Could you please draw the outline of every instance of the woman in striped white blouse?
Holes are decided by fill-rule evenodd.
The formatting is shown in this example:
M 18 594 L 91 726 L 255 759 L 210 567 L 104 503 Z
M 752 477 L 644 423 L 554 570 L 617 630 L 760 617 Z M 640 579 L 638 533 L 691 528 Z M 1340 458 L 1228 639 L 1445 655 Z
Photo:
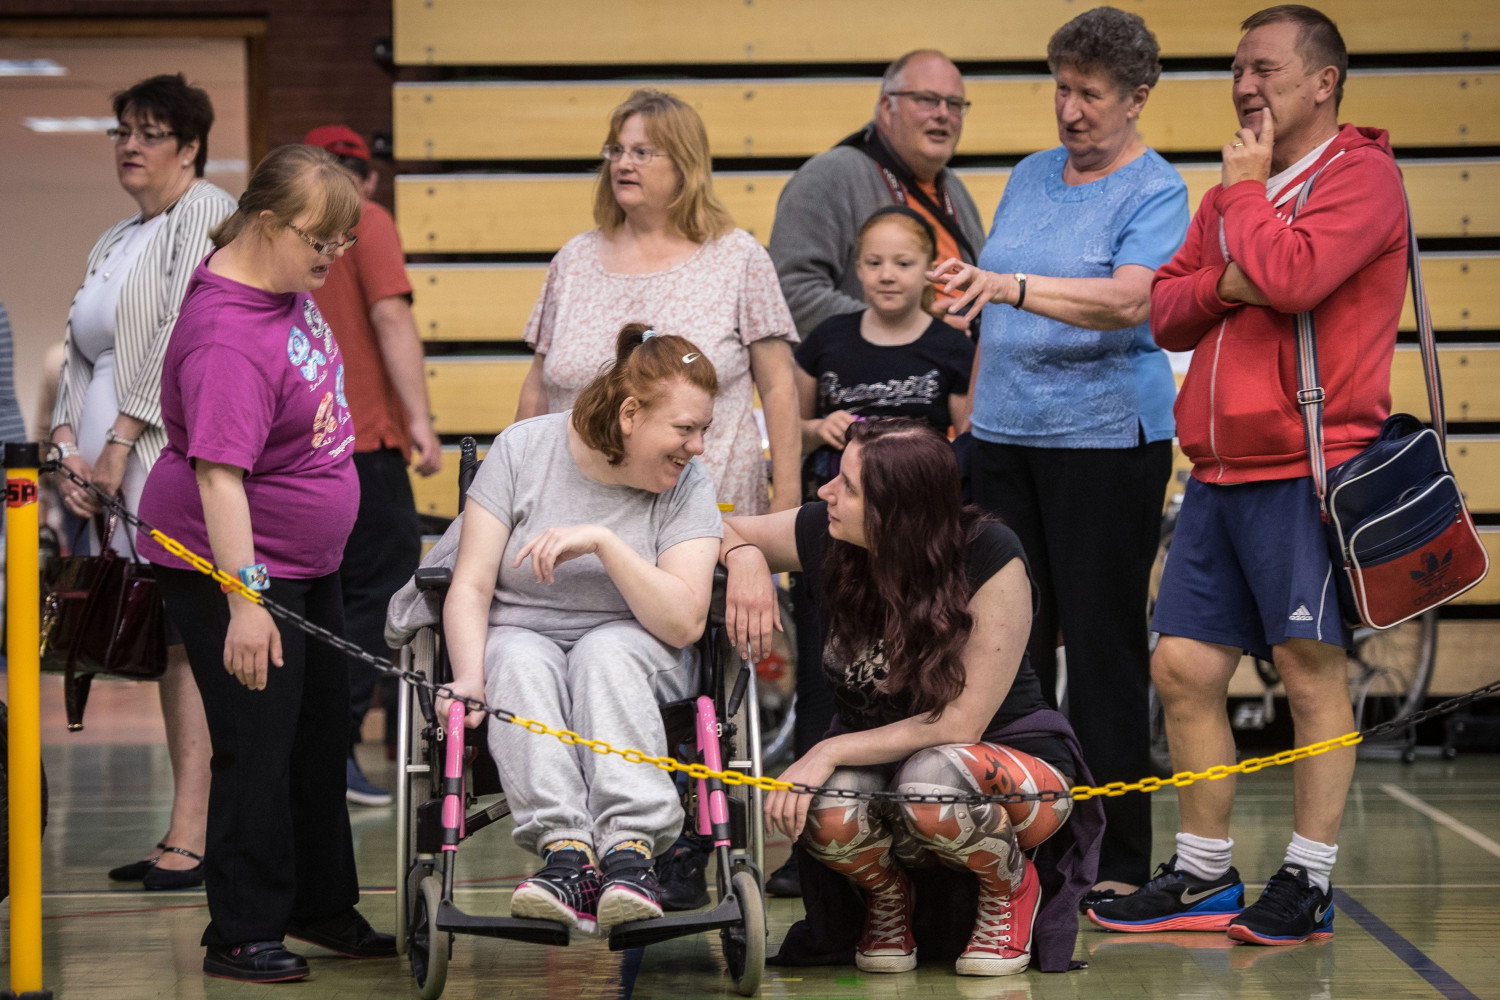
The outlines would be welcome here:
M 89 254 L 84 282 L 72 302 L 66 336 L 66 354 L 50 436 L 66 467 L 110 495 L 122 491 L 128 508 L 135 511 L 148 473 L 165 443 L 159 400 L 163 356 L 192 272 L 212 247 L 208 233 L 236 208 L 235 198 L 203 178 L 213 111 L 208 95 L 177 74 L 151 77 L 113 97 L 118 127 L 110 129 L 119 181 L 140 209 L 105 232 Z M 145 860 L 110 871 L 111 879 L 142 882 L 149 888 L 183 888 L 201 884 L 209 779 L 209 741 L 201 700 L 180 641 L 169 629 L 168 669 L 159 687 L 174 775 L 174 801 L 169 832 Z M 88 493 L 66 480 L 59 482 L 63 503 L 75 514 L 85 518 L 101 510 Z M 130 542 L 124 530 L 115 532 L 114 547 L 128 555 Z

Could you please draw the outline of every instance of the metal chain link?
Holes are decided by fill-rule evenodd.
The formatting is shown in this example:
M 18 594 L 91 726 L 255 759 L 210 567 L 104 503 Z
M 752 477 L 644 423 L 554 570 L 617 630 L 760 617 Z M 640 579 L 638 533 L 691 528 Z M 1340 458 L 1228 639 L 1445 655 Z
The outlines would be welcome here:
M 1113 782 L 1100 786 L 1075 786 L 1067 790 L 1003 793 L 911 793 L 886 790 L 869 791 L 823 786 L 748 775 L 734 770 L 714 771 L 699 763 L 686 764 L 671 756 L 654 756 L 635 749 L 625 749 L 498 708 L 457 693 L 419 673 L 398 666 L 305 619 L 254 590 L 127 510 L 117 498 L 108 496 L 57 461 L 47 461 L 39 471 L 59 474 L 81 487 L 128 524 L 146 532 L 169 553 L 180 558 L 227 589 L 264 607 L 269 613 L 380 672 L 508 724 L 514 724 L 536 734 L 552 736 L 569 746 L 583 746 L 600 755 L 618 755 L 628 762 L 650 764 L 666 772 L 683 772 L 693 779 L 716 779 L 730 786 L 748 785 L 767 791 L 785 791 L 831 798 L 950 805 L 1016 804 L 1025 802 L 1084 801 L 1097 797 L 1118 797 L 1131 792 L 1150 793 L 1164 787 L 1181 787 L 1291 763 L 1408 728 L 1433 717 L 1451 712 L 1500 691 L 1500 679 L 1419 713 L 1317 743 L 1198 772 L 1183 771 L 1166 778 L 1148 777 L 1132 782 Z

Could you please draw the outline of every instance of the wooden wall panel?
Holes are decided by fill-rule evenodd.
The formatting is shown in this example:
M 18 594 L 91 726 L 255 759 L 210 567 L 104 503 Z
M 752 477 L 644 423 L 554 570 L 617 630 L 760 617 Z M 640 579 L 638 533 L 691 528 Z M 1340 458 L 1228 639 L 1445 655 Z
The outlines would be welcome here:
M 894 0 L 571 0 L 561 21 L 555 4 L 500 4 L 491 0 L 394 0 L 396 61 L 403 65 L 605 65 L 648 61 L 654 64 L 887 62 L 906 50 L 929 47 L 945 50 L 954 60 L 1039 60 L 1055 29 L 1082 11 L 1072 0 L 949 0 L 938 15 L 914 17 L 910 4 Z M 1415 4 L 1405 0 L 1321 0 L 1319 7 L 1338 22 L 1351 52 L 1500 51 L 1500 23 L 1489 0 L 1448 0 L 1435 4 Z M 1229 56 L 1240 38 L 1239 23 L 1253 8 L 1226 0 L 1139 0 L 1128 5 L 1157 35 L 1164 56 Z M 602 26 L 602 30 L 576 30 L 579 25 Z
M 453 175 L 407 175 L 398 179 L 396 195 L 398 229 L 408 253 L 551 252 L 592 225 L 593 174 L 457 174 Z M 1500 234 L 1500 161 L 1407 161 L 1402 164 L 1420 237 Z M 777 199 L 789 172 L 721 172 L 715 176 L 715 189 L 739 225 L 765 243 L 769 236 Z M 1008 169 L 974 168 L 958 170 L 985 220 L 991 219 L 1009 173 Z M 1219 167 L 1201 164 L 1180 164 L 1193 207 L 1220 178 Z
M 597 159 L 610 111 L 640 85 L 672 91 L 702 114 L 715 157 L 809 156 L 822 151 L 870 118 L 878 89 L 878 79 L 787 79 L 678 82 L 670 79 L 598 83 L 462 82 L 396 85 L 393 100 L 397 157 L 416 160 Z M 1500 143 L 1500 73 L 1415 71 L 1352 73 L 1340 120 L 1380 123 L 1398 148 Z M 1058 144 L 1050 76 L 977 76 L 966 78 L 967 95 L 975 104 L 965 120 L 960 149 L 964 154 L 1025 154 Z M 1228 73 L 1164 74 L 1139 121 L 1144 141 L 1163 152 L 1216 151 L 1236 130 Z

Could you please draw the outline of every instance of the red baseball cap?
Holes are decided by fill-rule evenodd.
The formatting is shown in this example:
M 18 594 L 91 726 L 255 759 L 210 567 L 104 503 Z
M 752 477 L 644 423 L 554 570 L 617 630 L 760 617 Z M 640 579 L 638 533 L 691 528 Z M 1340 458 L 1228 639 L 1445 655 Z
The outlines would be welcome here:
M 369 150 L 365 142 L 358 133 L 344 125 L 328 125 L 316 128 L 307 133 L 303 140 L 304 144 L 322 147 L 337 156 L 349 156 L 367 161 L 371 160 Z

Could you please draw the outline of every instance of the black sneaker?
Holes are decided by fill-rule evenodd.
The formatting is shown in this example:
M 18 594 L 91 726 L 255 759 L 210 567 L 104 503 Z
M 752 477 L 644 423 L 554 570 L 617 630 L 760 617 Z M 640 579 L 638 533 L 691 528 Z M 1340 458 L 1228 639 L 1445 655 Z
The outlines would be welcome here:
M 203 972 L 212 977 L 247 982 L 269 983 L 298 981 L 308 977 L 309 971 L 306 959 L 287 950 L 281 940 L 271 940 L 224 946 L 208 946 L 203 965 Z
M 661 890 L 650 858 L 634 850 L 620 849 L 606 854 L 600 861 L 603 872 L 597 910 L 598 932 L 607 937 L 616 926 L 633 921 L 662 917 Z
M 1259 899 L 1231 920 L 1226 929 L 1229 937 L 1242 942 L 1260 945 L 1288 945 L 1331 938 L 1334 906 L 1330 889 L 1324 892 L 1312 884 L 1301 866 L 1284 864 L 1269 880 Z
M 599 874 L 584 851 L 573 849 L 559 849 L 549 853 L 541 870 L 519 883 L 512 897 L 510 916 L 563 922 L 583 933 L 594 934 L 597 927 L 596 913 L 600 890 Z
M 1177 868 L 1177 857 L 1175 853 L 1169 861 L 1159 866 L 1154 879 L 1132 893 L 1097 903 L 1087 911 L 1088 919 L 1107 930 L 1138 933 L 1173 930 L 1223 931 L 1243 907 L 1243 886 L 1238 871 L 1232 867 L 1220 878 L 1205 881 Z
M 655 870 L 659 885 L 659 899 L 662 909 L 670 911 L 683 911 L 701 908 L 710 902 L 706 881 L 706 870 L 710 856 L 700 846 L 684 837 L 679 839 L 667 853 L 655 859 Z
M 396 941 L 393 935 L 375 931 L 364 917 L 353 907 L 341 914 L 305 921 L 292 921 L 285 932 L 290 936 L 334 951 L 346 957 L 359 959 L 393 957 L 397 954 Z
M 794 898 L 801 898 L 799 854 L 794 847 L 786 862 L 767 877 L 765 888 L 768 895 L 779 897 Z

